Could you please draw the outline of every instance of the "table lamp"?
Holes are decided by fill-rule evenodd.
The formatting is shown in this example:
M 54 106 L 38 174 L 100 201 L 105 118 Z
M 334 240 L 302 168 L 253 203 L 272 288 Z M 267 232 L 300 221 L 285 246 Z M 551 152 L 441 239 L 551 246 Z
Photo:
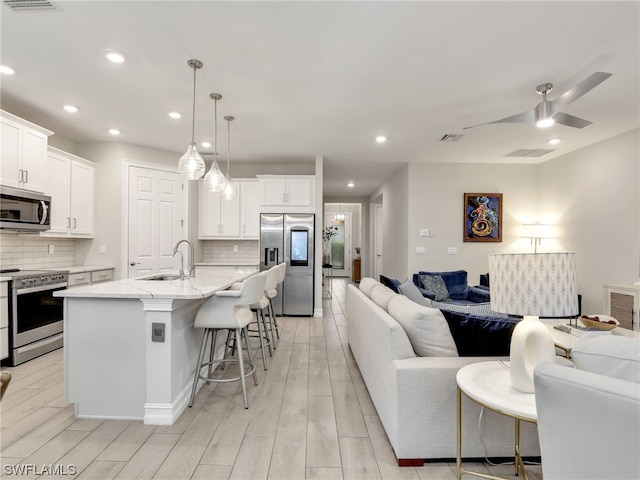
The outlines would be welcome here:
M 555 349 L 551 335 L 546 326 L 539 321 L 539 317 L 568 317 L 577 315 L 578 309 L 577 284 L 574 253 L 535 253 L 531 254 L 489 254 L 489 272 L 491 280 L 491 309 L 514 316 L 522 316 L 523 320 L 516 325 L 512 334 L 510 350 L 510 375 L 513 388 L 525 393 L 534 393 L 533 374 L 535 366 L 544 361 L 554 361 Z

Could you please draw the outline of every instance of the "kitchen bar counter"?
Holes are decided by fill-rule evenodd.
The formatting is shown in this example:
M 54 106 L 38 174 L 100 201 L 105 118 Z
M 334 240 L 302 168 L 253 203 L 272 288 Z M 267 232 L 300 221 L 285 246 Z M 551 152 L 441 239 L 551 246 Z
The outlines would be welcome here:
M 209 268 L 206 274 L 198 273 L 195 278 L 182 280 L 150 280 L 146 278 L 113 281 L 56 292 L 56 296 L 64 297 L 64 368 L 65 396 L 67 401 L 75 403 L 76 416 L 80 418 L 123 419 L 140 419 L 146 424 L 166 425 L 173 424 L 188 404 L 202 331 L 193 327 L 195 316 L 206 298 L 234 283 L 253 274 L 255 269 Z
M 64 271 L 70 274 L 79 273 L 89 272 L 113 269 L 113 266 L 69 266 L 65 267 L 46 267 L 43 269 L 54 271 Z
M 215 291 L 226 288 L 233 283 L 257 271 L 255 268 L 243 268 L 220 267 L 197 271 L 195 277 L 182 280 L 148 280 L 158 274 L 136 279 L 128 279 L 78 287 L 58 292 L 56 296 L 67 297 L 90 298 L 125 298 L 148 299 L 202 299 L 211 296 Z M 164 274 L 175 276 L 176 272 L 168 272 Z

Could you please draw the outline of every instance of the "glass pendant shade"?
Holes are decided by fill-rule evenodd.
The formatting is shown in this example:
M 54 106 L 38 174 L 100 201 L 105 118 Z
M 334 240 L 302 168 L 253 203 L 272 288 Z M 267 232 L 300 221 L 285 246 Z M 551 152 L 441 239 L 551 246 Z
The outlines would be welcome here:
M 195 143 L 191 143 L 188 148 L 186 153 L 180 158 L 179 165 L 179 171 L 182 175 L 186 175 L 189 180 L 196 180 L 202 177 L 205 171 L 205 163 L 204 161 L 197 151 Z
M 221 192 L 224 188 L 226 179 L 224 175 L 220 169 L 218 163 L 214 158 L 210 169 L 205 176 L 204 181 L 204 185 L 207 190 L 213 192 Z
M 232 200 L 236 198 L 237 194 L 237 190 L 236 186 L 232 181 L 231 177 L 227 174 L 225 181 L 226 182 L 222 191 L 223 191 L 223 195 L 224 199 L 228 200 Z

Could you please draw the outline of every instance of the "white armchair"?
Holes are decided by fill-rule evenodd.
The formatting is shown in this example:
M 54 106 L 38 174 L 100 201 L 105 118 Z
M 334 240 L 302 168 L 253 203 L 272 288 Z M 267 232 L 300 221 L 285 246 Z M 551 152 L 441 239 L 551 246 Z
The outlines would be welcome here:
M 576 368 L 547 363 L 538 366 L 534 372 L 535 393 L 543 474 L 545 480 L 567 480 L 571 479 L 590 480 L 614 479 L 627 480 L 640 479 L 640 339 L 607 335 L 595 335 L 582 337 L 571 354 Z

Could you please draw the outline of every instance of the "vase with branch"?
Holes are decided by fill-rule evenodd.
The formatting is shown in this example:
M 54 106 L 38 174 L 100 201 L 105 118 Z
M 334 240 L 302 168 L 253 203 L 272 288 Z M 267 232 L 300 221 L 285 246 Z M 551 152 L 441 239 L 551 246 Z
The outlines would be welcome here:
M 333 237 L 338 235 L 338 228 L 335 226 L 328 226 L 323 229 L 322 236 L 324 243 L 323 264 L 331 264 L 331 240 Z

